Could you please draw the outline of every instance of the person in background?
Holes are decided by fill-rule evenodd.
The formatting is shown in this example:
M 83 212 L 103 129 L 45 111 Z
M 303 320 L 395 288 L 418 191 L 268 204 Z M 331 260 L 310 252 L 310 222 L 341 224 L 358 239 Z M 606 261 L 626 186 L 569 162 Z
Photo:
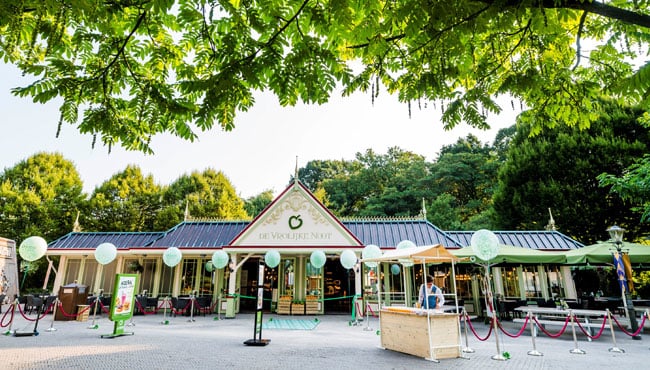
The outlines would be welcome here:
M 425 308 L 439 308 L 444 304 L 445 300 L 441 289 L 435 286 L 433 276 L 427 274 L 426 280 L 426 284 L 424 284 L 420 287 L 419 298 L 418 302 L 420 307 Z

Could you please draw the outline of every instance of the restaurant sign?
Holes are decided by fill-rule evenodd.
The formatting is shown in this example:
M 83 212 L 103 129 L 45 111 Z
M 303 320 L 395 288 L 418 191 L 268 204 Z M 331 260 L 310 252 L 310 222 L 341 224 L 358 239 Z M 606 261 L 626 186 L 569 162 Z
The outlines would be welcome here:
M 131 318 L 133 314 L 135 306 L 135 291 L 136 291 L 138 275 L 136 274 L 117 274 L 115 279 L 114 292 L 111 302 L 109 313 L 109 319 L 114 322 L 114 330 L 112 334 L 106 335 L 102 335 L 102 337 L 112 337 L 124 335 L 132 335 L 133 333 L 124 332 L 125 322 Z

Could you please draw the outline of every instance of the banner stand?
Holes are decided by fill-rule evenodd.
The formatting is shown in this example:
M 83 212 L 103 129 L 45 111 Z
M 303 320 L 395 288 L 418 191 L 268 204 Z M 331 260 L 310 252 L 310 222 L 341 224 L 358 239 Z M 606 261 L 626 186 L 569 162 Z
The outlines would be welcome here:
M 257 302 L 257 306 L 255 314 L 254 327 L 254 337 L 251 339 L 245 341 L 244 344 L 250 346 L 265 346 L 270 343 L 270 339 L 262 339 L 263 310 L 264 272 L 265 268 L 263 263 L 260 263 L 259 266 L 258 281 Z
M 113 333 L 109 334 L 101 335 L 101 338 L 114 338 L 119 336 L 134 335 L 134 332 L 125 332 L 125 322 L 132 318 L 135 305 L 135 288 L 137 285 L 138 274 L 117 274 L 115 280 L 114 291 L 115 293 L 112 299 L 109 314 L 109 319 L 114 322 Z

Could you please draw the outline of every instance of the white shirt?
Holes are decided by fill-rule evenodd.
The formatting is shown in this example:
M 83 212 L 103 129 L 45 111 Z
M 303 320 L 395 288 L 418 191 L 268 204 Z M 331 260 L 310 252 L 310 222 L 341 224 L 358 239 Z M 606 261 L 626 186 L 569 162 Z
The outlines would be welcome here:
M 428 293 L 429 297 L 431 295 L 435 295 L 437 298 L 437 303 L 436 307 L 439 307 L 445 304 L 445 299 L 440 288 L 439 288 L 433 284 L 432 285 L 431 289 Z M 420 289 L 419 296 L 419 302 L 421 307 L 425 306 L 424 305 L 424 302 L 426 298 L 425 291 L 426 284 L 423 284 Z

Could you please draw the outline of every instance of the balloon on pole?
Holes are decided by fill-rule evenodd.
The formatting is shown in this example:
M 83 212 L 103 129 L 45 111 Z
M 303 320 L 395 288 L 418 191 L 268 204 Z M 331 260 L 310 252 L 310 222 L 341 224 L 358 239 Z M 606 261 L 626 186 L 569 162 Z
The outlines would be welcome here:
M 351 269 L 355 265 L 357 261 L 357 257 L 355 253 L 350 250 L 346 250 L 341 253 L 340 260 L 342 266 L 347 269 Z
M 115 259 L 117 255 L 117 249 L 115 245 L 111 243 L 106 242 L 98 245 L 94 252 L 94 256 L 96 260 L 99 264 L 104 265 L 111 263 Z
M 220 269 L 225 267 L 228 263 L 230 258 L 226 252 L 222 250 L 215 251 L 212 257 L 212 263 L 215 268 Z
M 163 261 L 167 266 L 172 267 L 176 266 L 181 261 L 182 257 L 182 252 L 176 247 L 168 247 L 163 254 Z
M 47 243 L 43 237 L 37 236 L 31 236 L 22 241 L 19 247 L 19 254 L 22 259 L 31 262 L 35 261 L 39 259 L 44 256 L 47 251 Z
M 323 251 L 317 250 L 318 251 L 313 251 L 310 256 L 310 261 L 311 265 L 315 268 L 319 268 L 323 267 L 326 262 L 326 256 L 324 252 Z
M 275 250 L 270 250 L 268 251 L 267 251 L 264 258 L 266 265 L 270 268 L 274 268 L 278 266 L 280 262 L 281 257 L 279 252 Z
M 205 263 L 205 270 L 209 272 L 210 272 L 214 271 L 214 267 L 211 261 L 209 261 Z
M 400 273 L 401 269 L 399 265 L 397 264 L 392 264 L 390 269 L 392 274 L 394 275 L 398 275 Z
M 381 257 L 382 253 L 379 247 L 375 245 L 371 244 L 365 247 L 362 252 L 362 259 L 369 259 Z M 364 262 L 368 267 L 373 268 L 377 266 L 377 262 Z
M 492 231 L 484 229 L 480 229 L 473 234 L 471 238 L 470 242 L 472 249 L 478 258 L 485 261 L 489 261 L 497 256 L 499 248 L 499 239 Z
M 412 248 L 416 247 L 416 244 L 409 240 L 403 240 L 397 244 L 396 249 L 403 249 Z M 399 259 L 400 263 L 405 267 L 410 267 L 414 265 L 414 263 L 407 259 Z

